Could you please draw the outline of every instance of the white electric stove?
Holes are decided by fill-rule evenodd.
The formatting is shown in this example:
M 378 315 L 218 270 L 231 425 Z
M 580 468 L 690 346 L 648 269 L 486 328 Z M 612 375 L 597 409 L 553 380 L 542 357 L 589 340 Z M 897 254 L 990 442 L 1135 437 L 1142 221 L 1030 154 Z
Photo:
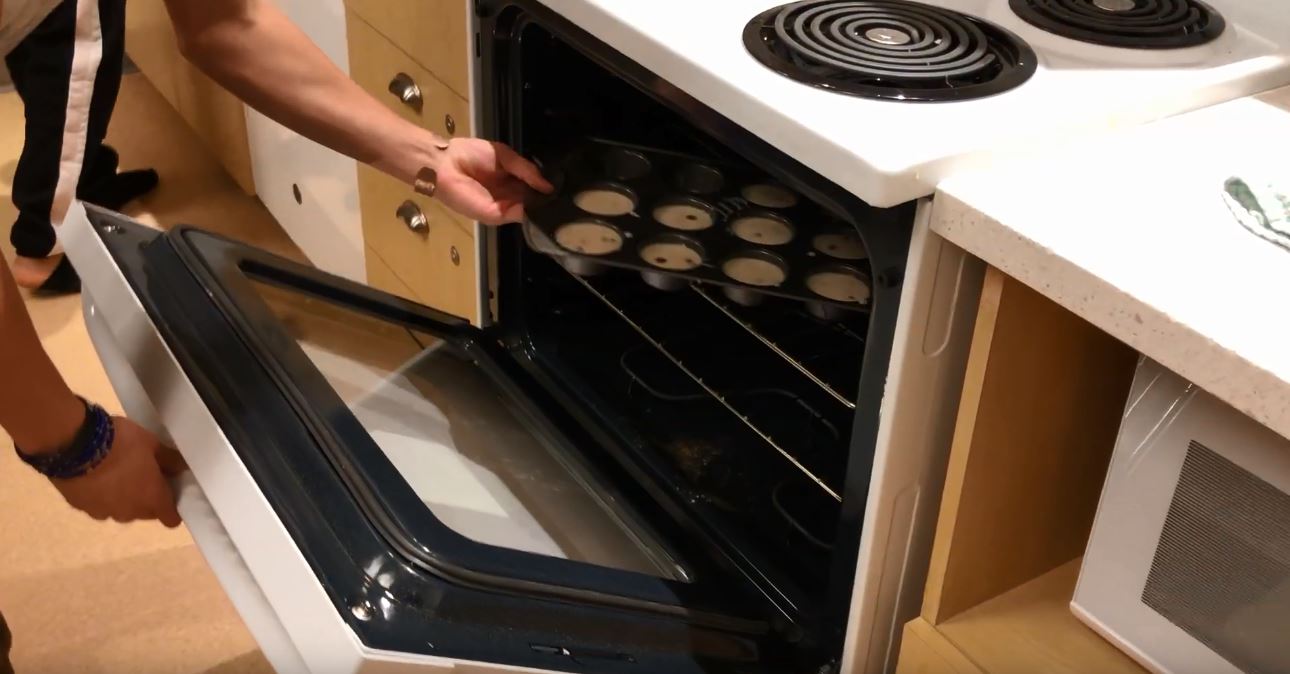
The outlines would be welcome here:
M 1005 152 L 1026 151 L 1070 135 L 1141 123 L 1290 83 L 1290 14 L 1279 0 L 1206 0 L 1226 25 L 1215 39 L 1195 46 L 1166 49 L 1112 47 L 1077 40 L 1050 32 L 1020 18 L 1007 0 L 931 0 L 928 4 L 990 21 L 1025 42 L 1038 58 L 1034 76 L 1012 89 L 978 99 L 934 104 L 916 104 L 861 98 L 801 84 L 770 69 L 751 56 L 741 36 L 752 17 L 782 4 L 771 0 L 692 2 L 684 0 L 548 0 L 545 4 L 683 90 L 875 206 L 889 206 L 930 194 L 940 178 L 989 161 Z M 850 12 L 870 28 L 887 25 L 872 14 L 881 3 L 852 1 Z M 1090 7 L 1095 0 L 1031 0 L 1030 5 Z M 1177 0 L 1150 3 L 1167 13 L 1187 3 Z
M 778 222 L 812 248 L 793 263 L 864 280 L 868 304 L 822 313 L 808 296 L 753 301 L 721 284 L 658 282 L 658 272 L 591 274 L 557 263 L 513 228 L 477 232 L 482 280 L 498 309 L 483 328 L 189 228 L 160 234 L 111 214 L 75 209 L 65 229 L 65 248 L 84 279 L 87 323 L 128 412 L 168 432 L 194 470 L 180 503 L 189 528 L 273 664 L 282 672 L 330 672 L 869 673 L 894 668 L 901 627 L 919 606 L 983 265 L 929 230 L 937 181 L 954 172 L 1120 125 L 1135 124 L 1290 83 L 1290 15 L 1274 1 L 1198 0 L 814 0 L 781 6 L 767 0 L 474 0 L 472 43 L 475 129 L 540 159 L 609 139 L 619 145 L 604 167 L 627 193 L 652 169 L 639 150 L 676 152 L 710 175 L 757 176 L 791 198 L 778 205 L 739 197 L 709 205 L 700 186 L 677 180 L 673 203 L 696 209 L 734 238 L 733 219 L 751 214 Z M 772 244 L 753 244 L 756 260 L 783 260 Z M 620 214 L 609 226 L 637 227 L 648 213 Z M 673 245 L 695 234 L 670 232 Z

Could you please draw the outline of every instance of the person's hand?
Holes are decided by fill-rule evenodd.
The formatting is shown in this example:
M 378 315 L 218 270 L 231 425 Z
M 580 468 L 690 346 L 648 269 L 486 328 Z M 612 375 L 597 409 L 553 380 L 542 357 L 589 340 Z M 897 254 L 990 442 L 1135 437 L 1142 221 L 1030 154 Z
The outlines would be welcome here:
M 181 520 L 176 508 L 173 494 L 167 478 L 185 470 L 184 462 L 178 452 L 162 445 L 152 433 L 125 418 L 114 417 L 115 435 L 112 448 L 102 462 L 87 474 L 70 480 L 52 480 L 55 486 L 69 504 L 98 520 L 112 519 L 118 522 L 156 519 L 169 528 L 178 526 Z
M 434 196 L 454 211 L 487 225 L 496 225 L 521 221 L 525 197 L 530 189 L 549 194 L 554 188 L 542 175 L 539 168 L 503 144 L 474 138 L 462 138 L 450 141 L 448 148 L 440 153 L 433 167 L 437 174 L 437 187 Z

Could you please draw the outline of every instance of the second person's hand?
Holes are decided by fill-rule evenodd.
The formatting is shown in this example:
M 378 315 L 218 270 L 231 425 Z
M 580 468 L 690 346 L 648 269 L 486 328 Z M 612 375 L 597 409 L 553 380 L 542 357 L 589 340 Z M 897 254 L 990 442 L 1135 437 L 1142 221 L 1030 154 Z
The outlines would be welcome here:
M 168 527 L 178 527 L 180 519 L 168 479 L 185 470 L 183 459 L 175 450 L 165 446 L 150 432 L 127 419 L 116 416 L 113 420 L 115 437 L 110 450 L 103 462 L 83 476 L 67 480 L 53 480 L 53 484 L 69 504 L 98 520 L 110 519 L 120 522 L 155 519 Z
M 538 167 L 504 144 L 473 138 L 462 138 L 449 141 L 446 150 L 440 151 L 432 168 L 438 173 L 434 196 L 454 211 L 487 225 L 497 225 L 520 221 L 523 217 L 525 196 L 532 190 L 549 194 L 554 188 L 542 175 Z

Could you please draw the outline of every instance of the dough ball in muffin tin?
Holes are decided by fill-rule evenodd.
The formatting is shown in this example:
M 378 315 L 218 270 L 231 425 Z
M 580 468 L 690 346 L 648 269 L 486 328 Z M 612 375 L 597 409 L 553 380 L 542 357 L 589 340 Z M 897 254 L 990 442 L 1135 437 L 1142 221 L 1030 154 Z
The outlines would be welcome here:
M 795 234 L 793 225 L 785 218 L 774 213 L 757 211 L 749 211 L 736 216 L 730 224 L 730 232 L 743 241 L 756 245 L 779 246 L 786 244 L 793 240 Z
M 735 254 L 722 263 L 721 270 L 726 277 L 741 284 L 761 288 L 771 288 L 781 286 L 788 279 L 788 266 L 781 257 L 767 251 L 753 250 Z M 724 290 L 726 296 L 737 303 L 747 306 L 753 306 L 761 302 L 763 294 L 747 287 L 727 286 Z
M 622 249 L 624 241 L 622 233 L 607 223 L 591 219 L 573 221 L 561 226 L 555 232 L 555 242 L 562 248 L 571 252 L 592 256 L 603 256 L 615 253 Z M 570 271 L 576 274 L 586 276 L 600 273 L 604 266 L 588 260 L 571 257 L 562 257 L 560 261 Z
M 744 186 L 741 191 L 742 197 L 754 205 L 766 208 L 777 209 L 787 209 L 797 205 L 799 199 L 797 195 L 786 187 L 772 183 L 758 183 Z
M 858 234 L 854 230 L 846 229 L 816 235 L 812 240 L 813 249 L 822 254 L 835 259 L 852 261 L 863 260 L 867 258 L 867 251 Z
M 590 214 L 609 217 L 624 215 L 631 213 L 636 209 L 637 199 L 633 192 L 627 187 L 607 183 L 586 188 L 577 192 L 573 197 L 573 203 L 581 210 Z
M 841 265 L 814 268 L 807 276 L 805 282 L 808 289 L 817 296 L 836 302 L 858 306 L 865 306 L 869 304 L 872 296 L 872 287 L 869 278 L 863 273 L 853 268 Z M 838 318 L 844 310 L 835 305 L 821 302 L 814 302 L 809 305 L 810 311 L 819 317 L 832 320 Z
M 717 220 L 713 207 L 696 199 L 671 199 L 665 201 L 655 208 L 652 214 L 655 221 L 671 229 L 682 231 L 698 231 L 705 230 L 713 226 Z
M 621 250 L 623 243 L 623 236 L 619 231 L 609 224 L 595 220 L 580 220 L 565 224 L 556 230 L 555 239 L 557 244 L 568 251 L 591 255 L 600 256 L 610 254 Z
M 690 272 L 702 266 L 705 256 L 703 247 L 697 242 L 687 237 L 679 235 L 664 235 L 650 240 L 643 244 L 639 250 L 640 257 L 658 271 L 646 270 L 641 272 L 643 280 L 650 285 L 659 289 L 671 291 L 685 287 L 690 282 L 683 277 L 673 275 L 664 272 Z
M 641 258 L 651 265 L 659 269 L 670 271 L 690 271 L 698 268 L 702 265 L 704 256 L 702 247 L 696 242 L 680 236 L 663 236 L 647 242 L 640 249 Z
M 807 276 L 806 285 L 812 292 L 822 297 L 839 302 L 863 304 L 868 303 L 871 296 L 871 288 L 868 278 L 858 271 L 845 267 L 829 267 L 813 271 Z

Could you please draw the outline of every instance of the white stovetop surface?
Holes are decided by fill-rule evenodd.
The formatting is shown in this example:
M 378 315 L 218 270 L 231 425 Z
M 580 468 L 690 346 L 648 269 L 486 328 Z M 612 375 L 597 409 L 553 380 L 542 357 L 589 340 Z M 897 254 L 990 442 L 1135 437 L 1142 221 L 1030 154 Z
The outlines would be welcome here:
M 1005 0 L 925 0 L 993 21 L 1026 40 L 1039 56 L 1039 69 L 1028 82 L 1008 92 L 975 101 L 927 104 L 868 100 L 822 90 L 783 77 L 755 60 L 743 47 L 742 28 L 758 13 L 783 3 L 777 0 L 542 0 L 546 5 L 704 103 L 874 205 L 887 206 L 930 194 L 943 178 L 1018 148 L 1028 149 L 1075 132 L 1103 130 L 1151 120 L 1290 83 L 1290 13 L 1282 0 L 1208 0 L 1227 20 L 1227 30 L 1215 41 L 1197 48 L 1151 52 L 1088 45 L 1047 33 L 1014 16 Z
M 1078 142 L 1061 151 L 946 179 L 933 201 L 932 228 L 941 235 L 1037 290 L 1284 436 L 1290 432 L 1290 252 L 1256 236 L 1239 225 L 1222 200 L 1223 181 L 1232 176 L 1254 178 L 1259 171 L 1290 191 L 1290 86 L 1260 96 L 1241 99 L 1108 136 L 1095 142 Z

